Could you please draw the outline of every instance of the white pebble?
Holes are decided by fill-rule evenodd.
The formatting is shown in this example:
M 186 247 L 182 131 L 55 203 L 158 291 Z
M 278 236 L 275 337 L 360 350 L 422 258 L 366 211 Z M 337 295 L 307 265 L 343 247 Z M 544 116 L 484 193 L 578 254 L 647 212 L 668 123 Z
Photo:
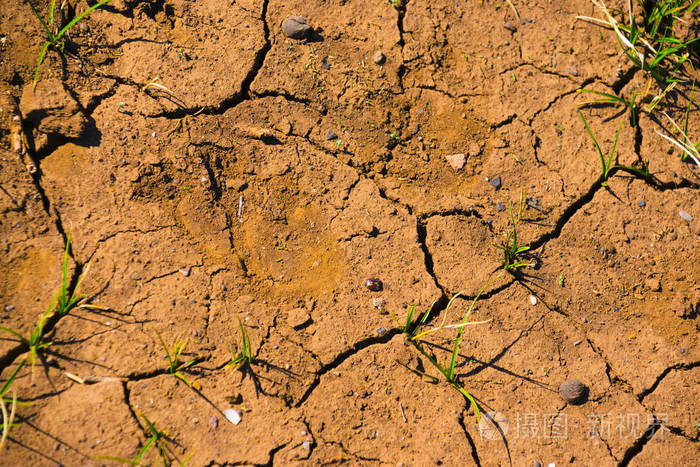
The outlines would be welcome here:
M 239 410 L 229 408 L 229 409 L 224 410 L 224 414 L 227 419 L 228 420 L 235 425 L 239 424 L 242 418 L 242 412 Z
M 531 305 L 533 305 L 533 306 L 537 304 L 537 300 L 535 296 L 534 295 L 530 295 L 529 298 Z
M 693 217 L 687 212 L 683 210 L 681 210 L 680 209 L 679 214 L 680 217 L 688 222 L 691 222 L 693 219 Z

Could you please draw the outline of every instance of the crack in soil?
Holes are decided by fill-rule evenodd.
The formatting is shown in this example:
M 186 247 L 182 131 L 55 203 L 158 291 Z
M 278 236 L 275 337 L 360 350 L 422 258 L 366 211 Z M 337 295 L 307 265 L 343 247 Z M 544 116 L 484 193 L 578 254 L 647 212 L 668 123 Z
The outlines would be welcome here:
M 661 374 L 657 377 L 653 384 L 648 388 L 641 391 L 637 396 L 638 401 L 641 402 L 650 394 L 654 391 L 663 380 L 670 372 L 675 370 L 682 371 L 689 370 L 700 366 L 700 361 L 694 361 L 696 362 L 685 363 L 681 363 L 672 365 L 663 370 Z
M 401 60 L 402 61 L 397 70 L 397 75 L 400 89 L 404 92 L 404 85 L 403 80 L 407 69 L 405 65 L 404 54 L 405 39 L 404 38 L 405 31 L 404 30 L 404 21 L 409 0 L 404 1 L 399 1 L 396 7 L 398 15 L 397 18 L 397 28 L 399 32 L 399 38 L 398 45 L 400 46 Z
M 656 432 L 660 430 L 661 426 L 661 421 L 653 414 L 653 420 L 642 435 L 626 450 L 622 459 L 618 464 L 618 467 L 626 467 L 632 459 L 642 451 L 645 445 L 649 442 Z
M 469 444 L 471 448 L 471 452 L 472 458 L 474 462 L 477 467 L 481 467 L 481 462 L 478 453 L 476 445 L 474 441 L 470 435 L 468 430 L 466 426 L 465 419 L 464 410 L 458 418 L 458 423 L 462 428 Z
M 538 110 L 528 119 L 527 126 L 531 127 L 532 123 L 541 113 L 545 112 L 550 109 L 553 105 L 563 98 L 572 94 L 574 94 L 587 85 L 591 84 L 595 81 L 592 77 L 584 81 L 575 89 L 571 90 L 561 93 L 548 103 L 545 107 Z
M 391 328 L 382 336 L 375 336 L 364 339 L 357 342 L 350 348 L 340 353 L 330 362 L 322 367 L 317 371 L 314 379 L 305 392 L 294 407 L 300 407 L 305 403 L 313 392 L 319 385 L 323 376 L 330 371 L 335 369 L 343 363 L 349 358 L 355 355 L 364 349 L 377 344 L 386 344 L 396 335 L 401 334 L 401 330 L 397 328 Z

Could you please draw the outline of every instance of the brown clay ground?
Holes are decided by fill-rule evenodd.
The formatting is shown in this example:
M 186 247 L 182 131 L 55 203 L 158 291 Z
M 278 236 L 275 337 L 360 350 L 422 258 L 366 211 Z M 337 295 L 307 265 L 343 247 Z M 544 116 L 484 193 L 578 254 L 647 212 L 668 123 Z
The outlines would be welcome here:
M 698 458 L 700 359 L 698 328 L 700 224 L 699 173 L 655 133 L 664 126 L 658 115 L 642 114 L 638 132 L 614 106 L 583 110 L 605 150 L 611 146 L 619 120 L 624 122 L 619 145 L 620 162 L 649 161 L 656 185 L 618 173 L 605 190 L 598 182 L 599 162 L 575 109 L 587 99 L 575 90 L 586 87 L 629 95 L 647 82 L 641 72 L 630 71 L 610 32 L 574 19 L 577 14 L 597 15 L 589 0 L 514 2 L 524 20 L 521 24 L 507 4 L 471 0 L 418 2 L 307 1 L 115 0 L 72 31 L 73 55 L 48 54 L 38 87 L 66 88 L 84 131 L 72 136 L 70 119 L 57 123 L 63 135 L 41 133 L 24 121 L 30 152 L 22 157 L 11 149 L 18 123 L 10 121 L 30 83 L 41 40 L 40 26 L 25 3 L 9 2 L 0 14 L 2 111 L 0 323 L 26 334 L 58 288 L 67 233 L 72 233 L 71 284 L 91 263 L 80 290 L 110 311 L 79 309 L 52 324 L 45 337 L 53 343 L 33 372 L 26 366 L 11 388 L 33 405 L 21 407 L 2 456 L 2 465 L 102 465 L 101 455 L 134 458 L 149 435 L 141 413 L 169 434 L 172 454 L 192 465 L 509 465 L 660 465 L 694 465 Z M 467 328 L 458 361 L 459 380 L 476 397 L 483 412 L 503 414 L 502 435 L 479 426 L 464 397 L 444 383 L 435 384 L 409 370 L 436 372 L 404 338 L 399 325 L 412 302 L 421 312 L 435 302 L 442 316 L 448 297 L 464 291 L 449 310 L 449 322 L 458 321 L 501 260 L 492 244 L 506 235 L 509 217 L 496 203 L 516 202 L 524 190 L 529 201 L 518 236 L 532 246 L 536 264 L 519 280 L 503 272 L 478 304 L 477 319 L 491 322 Z M 203 357 L 187 374 L 198 390 L 169 375 L 154 329 L 168 341 L 187 336 L 186 358 Z M 224 367 L 239 336 L 237 316 L 244 321 L 258 358 L 246 371 Z M 313 42 L 285 39 L 280 24 L 290 14 L 302 14 L 319 34 Z M 0 368 L 4 381 L 28 349 L 5 334 L 0 342 Z M 572 377 L 590 386 L 587 403 L 568 406 L 558 395 L 558 385 Z M 455 335 L 445 330 L 426 339 L 442 361 Z M 663 107 L 679 116 L 689 94 L 678 91 Z M 457 173 L 444 156 L 468 153 L 466 166 Z M 228 407 L 243 411 L 240 425 L 229 424 L 221 412 Z M 381 278 L 385 289 L 373 293 L 363 286 L 368 277 Z M 690 138 L 698 139 L 698 106 L 692 105 Z M 66 373 L 100 382 L 82 385 L 66 377 Z M 387 56 L 383 67 L 371 59 L 379 49 Z M 498 192 L 485 178 L 502 178 Z M 143 462 L 159 462 L 154 448 Z M 678 216 L 682 209 L 695 219 L 689 222 Z M 31 155 L 39 170 L 30 174 Z

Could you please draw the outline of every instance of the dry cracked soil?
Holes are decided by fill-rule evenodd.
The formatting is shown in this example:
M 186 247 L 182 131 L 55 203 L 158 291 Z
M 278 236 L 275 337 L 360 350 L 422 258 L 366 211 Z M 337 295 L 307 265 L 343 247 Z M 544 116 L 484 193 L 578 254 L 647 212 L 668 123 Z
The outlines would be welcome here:
M 139 461 L 144 464 L 231 465 L 698 465 L 700 350 L 697 342 L 700 289 L 700 170 L 657 134 L 671 130 L 661 111 L 679 119 L 689 107 L 689 137 L 697 141 L 700 115 L 689 86 L 677 86 L 653 112 L 641 112 L 636 127 L 620 106 L 587 104 L 581 87 L 628 97 L 648 85 L 647 76 L 623 57 L 612 32 L 575 16 L 601 16 L 591 1 L 429 1 L 113 0 L 70 29 L 63 54 L 49 50 L 35 86 L 32 82 L 43 29 L 26 2 L 7 0 L 0 11 L 0 324 L 28 336 L 61 284 L 63 256 L 69 237 L 68 290 L 85 294 L 84 305 L 48 319 L 36 365 L 27 363 L 29 346 L 5 331 L 0 336 L 0 382 L 26 361 L 4 396 L 21 400 L 0 457 L 7 466 L 120 465 L 110 457 L 134 460 L 153 436 L 146 419 L 164 436 Z M 414 324 L 431 305 L 433 311 L 422 329 L 460 321 L 490 278 L 469 319 L 483 322 L 465 327 L 456 362 L 456 380 L 477 400 L 481 418 L 403 333 L 403 323 L 414 305 Z M 648 161 L 652 176 L 646 180 L 618 170 L 603 187 L 598 156 L 577 112 L 580 107 L 606 153 L 621 123 L 617 157 L 622 165 Z M 517 229 L 518 243 L 530 246 L 525 266 L 512 273 L 502 270 L 500 244 L 512 229 L 508 206 L 525 203 Z M 424 350 L 446 362 L 458 331 L 444 328 L 421 339 Z M 173 377 L 156 330 L 168 345 L 187 340 L 179 362 L 197 361 Z M 281 23 L 291 15 L 301 15 L 314 30 L 300 40 L 285 37 Z M 558 387 L 571 378 L 583 382 L 589 391 L 582 405 L 568 404 Z M 243 328 L 250 339 L 252 361 L 227 365 L 241 348 Z M 62 4 L 58 23 L 95 3 L 71 0 Z M 683 19 L 697 35 L 698 14 Z M 49 1 L 36 1 L 39 12 L 47 13 Z M 382 287 L 367 288 L 366 279 L 379 279 Z

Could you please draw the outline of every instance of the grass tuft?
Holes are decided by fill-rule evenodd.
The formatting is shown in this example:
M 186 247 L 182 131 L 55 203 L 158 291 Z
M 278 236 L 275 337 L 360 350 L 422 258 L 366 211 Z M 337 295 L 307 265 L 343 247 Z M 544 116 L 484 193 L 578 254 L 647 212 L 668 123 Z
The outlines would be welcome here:
M 225 367 L 232 367 L 239 368 L 245 364 L 249 365 L 253 363 L 256 357 L 253 351 L 249 336 L 239 317 L 237 317 L 238 319 L 241 336 L 241 343 L 239 347 L 231 343 L 231 352 L 232 356 L 231 361 L 226 364 Z
M 425 323 L 431 311 L 432 306 L 423 314 L 417 326 L 412 326 L 412 318 L 415 313 L 415 308 L 412 304 L 409 310 L 406 322 L 403 331 L 415 347 L 442 375 L 447 383 L 463 395 L 475 412 L 478 423 L 480 419 L 480 410 L 474 398 L 459 381 L 455 372 L 456 364 L 463 333 L 465 327 L 470 325 L 487 323 L 489 320 L 476 322 L 468 321 L 477 301 L 488 287 L 495 281 L 495 277 L 489 280 L 479 291 L 472 301 L 462 320 L 458 323 L 449 325 L 445 324 L 447 312 L 453 302 L 461 293 L 454 295 L 449 302 L 445 310 L 445 316 L 440 326 L 419 333 L 417 328 Z M 451 354 L 449 363 L 441 364 L 436 356 L 430 352 L 421 344 L 420 339 L 425 336 L 444 329 L 458 329 Z M 427 374 L 422 374 L 433 381 L 439 381 L 438 377 Z
M 0 452 L 2 452 L 3 447 L 11 428 L 17 425 L 14 421 L 15 411 L 17 405 L 22 405 L 26 406 L 31 405 L 26 402 L 18 401 L 14 389 L 13 391 L 13 395 L 11 399 L 6 398 L 5 396 L 14 380 L 24 364 L 27 358 L 21 360 L 0 389 L 0 413 L 2 413 L 2 434 L 0 437 Z M 7 404 L 11 404 L 9 415 L 7 409 Z
M 141 460 L 145 455 L 154 445 L 157 447 L 164 466 L 173 465 L 172 460 L 176 457 L 171 451 L 168 445 L 169 438 L 167 432 L 158 430 L 155 426 L 143 413 L 139 413 L 146 424 L 150 435 L 150 437 L 133 460 L 118 457 L 100 456 L 97 458 L 105 460 L 110 460 L 134 466 L 141 466 Z M 177 464 L 181 467 L 185 466 L 191 457 L 189 454 L 183 461 Z
M 187 379 L 181 371 L 190 367 L 200 361 L 201 357 L 196 357 L 184 363 L 180 363 L 180 357 L 186 346 L 188 339 L 182 340 L 180 336 L 176 337 L 171 350 L 166 344 L 160 333 L 154 329 L 155 332 L 162 346 L 165 351 L 168 362 L 168 369 L 169 373 L 181 380 L 189 386 L 192 387 L 192 382 Z
M 60 25 L 54 23 L 55 0 L 51 0 L 47 19 L 43 18 L 31 0 L 25 0 L 41 24 L 44 31 L 45 38 L 45 42 L 39 54 L 34 75 L 34 82 L 38 82 L 39 71 L 48 50 L 54 50 L 63 54 L 65 43 L 64 36 L 70 28 L 76 24 L 94 10 L 112 0 L 102 0 L 91 6 L 86 10 L 73 18 L 69 23 L 59 30 Z
M 511 272 L 515 271 L 519 268 L 530 265 L 523 257 L 530 248 L 528 245 L 518 245 L 517 224 L 520 220 L 525 204 L 525 193 L 521 194 L 517 216 L 514 215 L 512 203 L 509 203 L 511 225 L 511 229 L 505 239 L 501 244 L 492 244 L 496 248 L 502 250 L 503 254 L 503 260 L 501 266 L 504 270 Z

